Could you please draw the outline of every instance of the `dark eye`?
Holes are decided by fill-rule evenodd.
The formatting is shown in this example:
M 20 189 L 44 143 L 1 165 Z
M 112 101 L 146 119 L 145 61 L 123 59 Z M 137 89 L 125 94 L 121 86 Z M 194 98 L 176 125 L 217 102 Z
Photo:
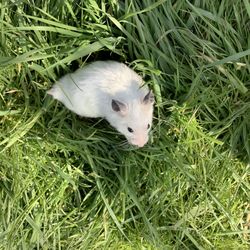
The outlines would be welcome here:
M 129 127 L 127 128 L 130 133 L 133 133 L 133 129 Z
M 148 124 L 147 129 L 151 128 L 150 127 L 150 124 Z

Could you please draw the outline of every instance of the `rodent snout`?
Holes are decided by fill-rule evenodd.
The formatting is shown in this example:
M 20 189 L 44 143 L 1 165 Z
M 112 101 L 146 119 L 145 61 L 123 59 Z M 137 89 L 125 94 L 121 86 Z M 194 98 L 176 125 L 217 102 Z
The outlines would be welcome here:
M 149 138 L 138 138 L 140 139 L 135 139 L 131 140 L 131 144 L 137 146 L 138 147 L 142 147 L 147 143 L 148 139 Z
M 142 143 L 140 143 L 134 144 L 139 147 L 143 147 L 146 143 L 146 142 Z

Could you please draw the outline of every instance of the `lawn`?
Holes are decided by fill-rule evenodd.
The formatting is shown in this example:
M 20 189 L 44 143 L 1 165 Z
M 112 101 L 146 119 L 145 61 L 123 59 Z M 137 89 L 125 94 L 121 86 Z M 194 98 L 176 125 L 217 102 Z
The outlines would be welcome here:
M 248 0 L 221 1 L 179 0 L 140 1 L 56 0 L 29 0 L 17 1 L 3 0 L 0 4 L 0 211 L 0 249 L 136 249 L 250 249 L 250 243 L 250 83 L 250 4 Z M 124 62 L 141 75 L 153 90 L 156 98 L 153 123 L 149 143 L 144 147 L 139 149 L 124 144 L 124 137 L 112 128 L 105 120 L 81 118 L 69 111 L 60 103 L 51 99 L 46 92 L 60 76 L 73 71 L 89 62 L 109 59 Z

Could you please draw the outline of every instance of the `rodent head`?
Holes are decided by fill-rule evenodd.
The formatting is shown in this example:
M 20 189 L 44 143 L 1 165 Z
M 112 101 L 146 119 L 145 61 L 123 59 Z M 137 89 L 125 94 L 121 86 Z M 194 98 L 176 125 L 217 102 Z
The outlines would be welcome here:
M 140 147 L 142 147 L 147 143 L 148 139 L 148 134 L 151 127 L 152 122 L 153 110 L 154 97 L 152 91 L 149 91 L 142 100 L 135 100 L 130 103 L 124 103 L 113 99 L 111 105 L 113 113 L 108 119 L 111 125 L 115 127 L 118 131 L 124 135 L 130 144 Z

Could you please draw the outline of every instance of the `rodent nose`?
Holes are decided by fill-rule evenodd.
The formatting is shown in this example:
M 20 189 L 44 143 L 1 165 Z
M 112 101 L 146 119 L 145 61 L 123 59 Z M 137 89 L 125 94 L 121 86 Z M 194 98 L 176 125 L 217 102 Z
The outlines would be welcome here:
M 137 143 L 137 145 L 135 146 L 142 147 L 147 143 L 145 142 L 141 143 Z
M 135 140 L 131 142 L 132 144 L 138 147 L 143 147 L 147 142 L 147 140 Z

